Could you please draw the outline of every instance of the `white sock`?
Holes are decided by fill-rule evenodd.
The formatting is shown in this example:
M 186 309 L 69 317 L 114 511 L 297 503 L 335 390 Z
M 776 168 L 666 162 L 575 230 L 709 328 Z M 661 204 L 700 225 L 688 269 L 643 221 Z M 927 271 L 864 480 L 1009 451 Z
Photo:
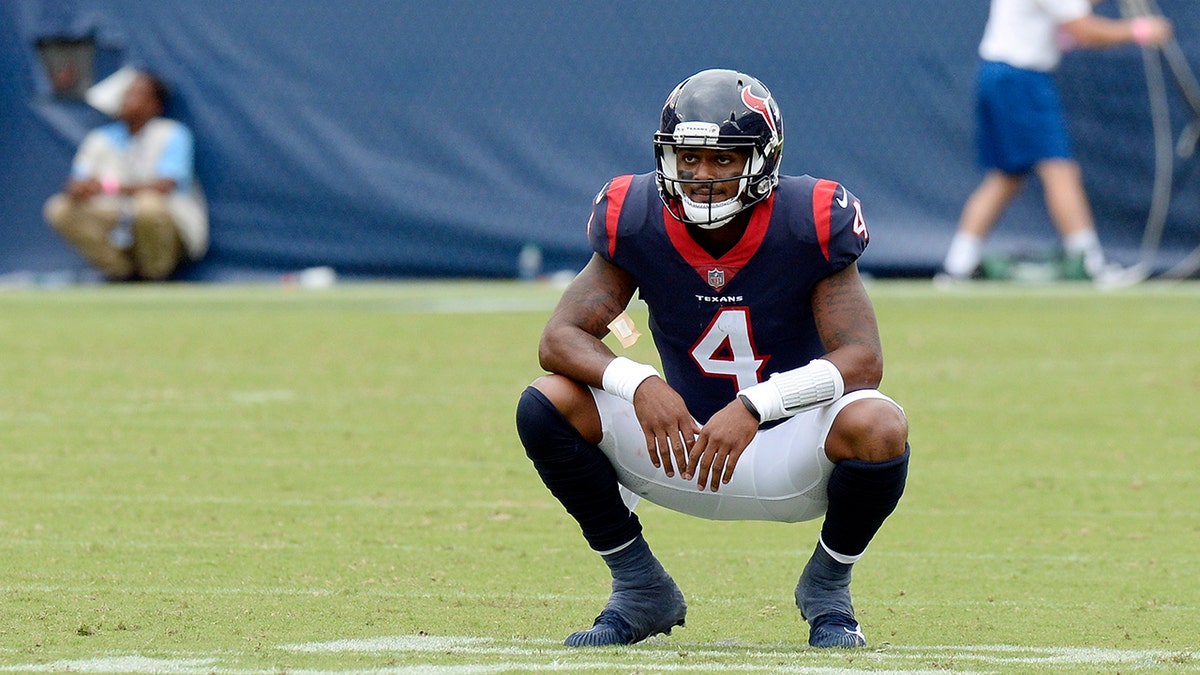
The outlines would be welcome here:
M 1080 254 L 1084 255 L 1084 268 L 1089 276 L 1094 277 L 1101 273 L 1105 265 L 1105 257 L 1095 229 L 1091 228 L 1075 232 L 1063 238 L 1063 243 L 1066 254 L 1072 256 Z
M 959 231 L 955 233 L 943 264 L 944 271 L 951 276 L 959 278 L 965 278 L 971 275 L 981 261 L 982 239 L 971 233 Z

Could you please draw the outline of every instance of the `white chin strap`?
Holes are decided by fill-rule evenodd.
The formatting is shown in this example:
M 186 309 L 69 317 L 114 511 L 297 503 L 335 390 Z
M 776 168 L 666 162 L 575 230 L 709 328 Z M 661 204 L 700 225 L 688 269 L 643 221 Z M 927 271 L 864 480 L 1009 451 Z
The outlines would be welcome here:
M 717 229 L 730 221 L 732 217 L 742 210 L 742 205 L 739 198 L 735 197 L 721 202 L 711 203 L 702 203 L 691 200 L 686 195 L 681 193 L 680 197 L 683 205 L 684 212 L 688 219 L 702 229 Z

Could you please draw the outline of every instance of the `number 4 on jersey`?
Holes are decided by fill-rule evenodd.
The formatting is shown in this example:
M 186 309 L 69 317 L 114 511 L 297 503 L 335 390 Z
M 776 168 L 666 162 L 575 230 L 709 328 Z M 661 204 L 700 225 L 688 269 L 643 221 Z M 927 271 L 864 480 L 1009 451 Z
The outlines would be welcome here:
M 748 309 L 744 307 L 727 307 L 718 312 L 700 339 L 689 353 L 705 375 L 734 378 L 739 390 L 759 383 L 759 372 L 765 362 L 755 351 L 751 334 Z

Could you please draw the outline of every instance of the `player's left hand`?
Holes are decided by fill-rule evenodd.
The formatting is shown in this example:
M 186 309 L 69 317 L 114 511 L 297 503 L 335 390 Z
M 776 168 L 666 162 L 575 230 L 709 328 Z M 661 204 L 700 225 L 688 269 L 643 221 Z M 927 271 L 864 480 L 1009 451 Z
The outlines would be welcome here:
M 745 449 L 753 439 L 758 430 L 758 422 L 740 401 L 736 399 L 712 416 L 701 429 L 696 441 L 690 451 L 687 464 L 682 473 L 683 479 L 697 479 L 698 489 L 704 490 L 706 485 L 715 493 L 721 484 L 727 484 L 731 479 L 738 460 Z

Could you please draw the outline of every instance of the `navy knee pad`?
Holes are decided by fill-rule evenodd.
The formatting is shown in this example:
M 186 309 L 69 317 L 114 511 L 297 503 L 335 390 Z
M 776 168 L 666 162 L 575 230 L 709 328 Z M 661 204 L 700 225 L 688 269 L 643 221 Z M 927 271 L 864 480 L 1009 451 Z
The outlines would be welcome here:
M 621 498 L 616 473 L 608 459 L 598 447 L 587 442 L 542 392 L 529 386 L 522 394 L 516 410 L 517 431 L 526 452 L 545 485 L 576 520 L 591 548 L 598 551 L 610 550 L 625 544 L 642 533 L 640 523 Z

